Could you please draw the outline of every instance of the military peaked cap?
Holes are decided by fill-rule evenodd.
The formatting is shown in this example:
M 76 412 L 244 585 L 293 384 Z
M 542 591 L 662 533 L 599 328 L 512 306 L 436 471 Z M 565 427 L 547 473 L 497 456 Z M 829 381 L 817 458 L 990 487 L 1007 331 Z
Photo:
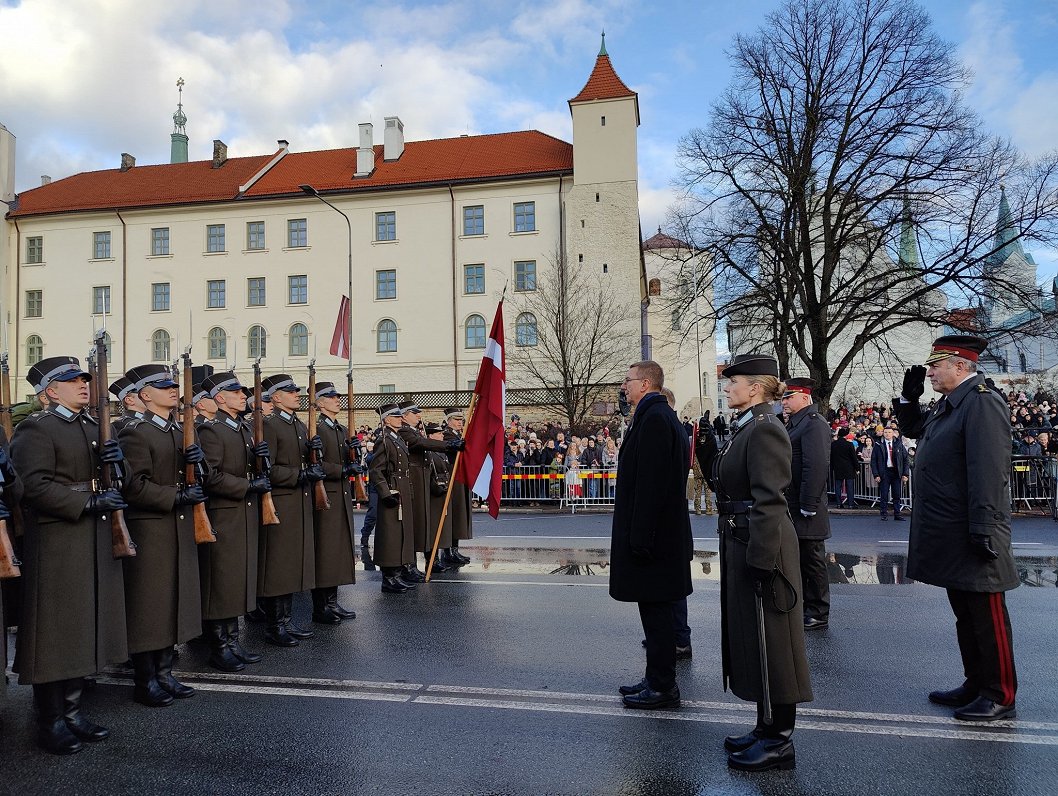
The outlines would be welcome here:
M 218 393 L 222 391 L 240 391 L 244 389 L 236 375 L 233 372 L 228 371 L 212 374 L 204 379 L 200 388 L 211 398 L 215 398 Z
M 121 376 L 108 386 L 109 392 L 115 396 L 119 401 L 123 401 L 124 397 L 135 390 L 134 382 L 126 376 Z
M 178 383 L 173 379 L 171 370 L 168 366 L 159 364 L 147 364 L 133 368 L 126 372 L 125 377 L 131 384 L 133 390 L 138 391 L 146 387 L 164 388 L 179 387 Z
M 787 398 L 795 394 L 802 394 L 811 396 L 813 388 L 817 385 L 811 378 L 790 378 L 785 380 L 786 389 L 782 398 Z
M 300 389 L 289 374 L 275 374 L 264 379 L 262 383 L 262 399 L 266 397 L 270 399 L 274 393 L 278 391 L 299 392 Z
M 328 382 L 318 382 L 315 386 L 314 400 L 321 397 L 336 397 L 340 395 L 332 382 Z
M 438 433 L 443 433 L 443 428 L 438 424 L 433 422 L 425 423 L 425 434 L 428 435 Z
M 398 405 L 402 414 L 405 413 L 422 413 L 422 409 L 414 401 L 408 400 L 400 403 Z
M 744 354 L 736 356 L 732 362 L 722 370 L 721 374 L 725 379 L 737 375 L 751 375 L 772 376 L 778 378 L 778 363 L 775 357 L 761 354 Z
M 41 360 L 30 368 L 26 377 L 36 393 L 43 392 L 52 381 L 70 381 L 80 377 L 91 380 L 92 376 L 81 368 L 79 361 L 76 357 L 58 356 Z
M 385 418 L 391 416 L 398 416 L 402 414 L 402 411 L 399 404 L 393 403 L 388 403 L 380 406 L 378 410 L 381 418 Z
M 987 340 L 980 337 L 968 335 L 948 335 L 937 338 L 933 344 L 931 352 L 925 361 L 927 365 L 955 356 L 964 358 L 970 361 L 977 362 L 981 353 L 987 348 Z

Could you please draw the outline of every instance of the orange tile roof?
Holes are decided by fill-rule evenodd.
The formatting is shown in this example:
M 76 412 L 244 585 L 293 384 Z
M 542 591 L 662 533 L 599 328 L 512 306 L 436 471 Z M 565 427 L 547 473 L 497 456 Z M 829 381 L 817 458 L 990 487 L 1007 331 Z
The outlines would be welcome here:
M 624 97 L 636 97 L 637 95 L 626 86 L 613 69 L 609 56 L 601 53 L 597 58 L 595 66 L 588 80 L 578 95 L 568 101 L 572 103 L 583 102 L 602 99 L 610 99 Z
M 657 233 L 642 243 L 642 248 L 644 251 L 665 249 L 690 249 L 691 247 L 685 242 L 661 232 L 660 226 Z

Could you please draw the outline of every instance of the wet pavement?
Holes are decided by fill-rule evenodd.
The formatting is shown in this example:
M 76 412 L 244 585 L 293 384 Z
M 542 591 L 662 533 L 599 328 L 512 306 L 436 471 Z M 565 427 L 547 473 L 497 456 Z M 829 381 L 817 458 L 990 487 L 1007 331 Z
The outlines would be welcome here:
M 381 595 L 377 571 L 342 589 L 342 600 L 360 616 L 337 627 L 316 627 L 316 636 L 293 650 L 265 646 L 259 625 L 249 628 L 247 646 L 266 654 L 265 662 L 226 676 L 204 666 L 205 650 L 184 645 L 176 666 L 200 693 L 165 709 L 134 705 L 126 670 L 106 672 L 85 703 L 90 716 L 112 728 L 113 738 L 66 759 L 37 752 L 30 735 L 30 688 L 0 686 L 0 794 L 165 794 L 629 794 L 997 794 L 1054 793 L 1058 750 L 1058 692 L 1055 687 L 1056 607 L 1055 566 L 1037 550 L 1018 554 L 1027 576 L 1050 588 L 1019 588 L 1009 595 L 1020 687 L 1018 720 L 985 727 L 966 725 L 924 699 L 927 691 L 960 682 L 953 623 L 943 590 L 899 581 L 902 549 L 883 550 L 879 541 L 897 542 L 892 522 L 880 533 L 876 517 L 840 518 L 835 527 L 833 573 L 850 581 L 834 584 L 831 627 L 807 638 L 816 701 L 799 710 L 796 771 L 750 775 L 728 771 L 720 744 L 724 735 L 749 727 L 753 708 L 722 691 L 719 675 L 719 593 L 705 518 L 693 517 L 697 549 L 695 591 L 688 601 L 694 656 L 678 665 L 684 707 L 657 715 L 622 709 L 615 687 L 642 677 L 641 633 L 635 608 L 609 599 L 606 578 L 609 518 L 504 517 L 477 521 L 478 538 L 461 546 L 475 563 L 406 595 Z M 1017 520 L 1014 537 L 1047 552 L 1058 537 L 1058 524 Z M 310 605 L 299 597 L 294 615 L 307 624 Z

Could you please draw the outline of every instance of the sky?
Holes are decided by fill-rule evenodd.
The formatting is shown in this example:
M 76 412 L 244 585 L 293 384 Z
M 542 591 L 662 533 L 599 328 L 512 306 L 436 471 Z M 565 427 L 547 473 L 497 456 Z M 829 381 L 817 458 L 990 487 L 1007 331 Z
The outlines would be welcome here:
M 736 33 L 756 30 L 778 0 L 577 0 L 416 2 L 323 0 L 0 0 L 0 120 L 17 138 L 16 191 L 36 187 L 45 173 L 55 180 L 81 171 L 118 167 L 122 151 L 135 155 L 139 164 L 168 162 L 177 78 L 183 77 L 190 159 L 210 159 L 213 138 L 224 140 L 232 157 L 274 152 L 276 139 L 287 139 L 294 151 L 357 146 L 357 123 L 400 116 L 408 140 L 530 129 L 573 140 L 567 100 L 580 90 L 595 63 L 602 29 L 614 69 L 639 96 L 641 119 L 639 131 L 640 207 L 645 235 L 664 224 L 666 210 L 676 196 L 676 146 L 681 135 L 706 122 L 708 109 L 731 79 L 725 50 Z M 940 36 L 953 43 L 975 78 L 965 97 L 993 132 L 1006 136 L 1027 153 L 1035 156 L 1058 146 L 1058 0 L 922 0 Z M 1058 271 L 1058 252 L 1034 251 L 1042 279 Z

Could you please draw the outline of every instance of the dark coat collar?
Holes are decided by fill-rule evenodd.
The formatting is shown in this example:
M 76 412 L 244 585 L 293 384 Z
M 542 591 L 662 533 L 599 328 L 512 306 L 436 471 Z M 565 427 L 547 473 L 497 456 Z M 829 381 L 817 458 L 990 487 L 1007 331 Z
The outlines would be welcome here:
M 86 420 L 94 424 L 98 422 L 84 410 L 75 412 L 57 403 L 49 406 L 46 411 L 54 415 L 67 422 L 73 422 L 79 419 Z
M 957 407 L 966 396 L 980 385 L 984 384 L 984 376 L 980 372 L 960 384 L 951 393 L 946 396 L 946 400 L 953 408 Z
M 167 432 L 171 430 L 174 424 L 172 419 L 159 416 L 149 411 L 142 414 L 141 418 L 143 422 L 148 422 L 162 430 Z
M 789 418 L 789 428 L 794 428 L 806 418 L 816 412 L 816 407 L 813 403 L 793 414 Z

